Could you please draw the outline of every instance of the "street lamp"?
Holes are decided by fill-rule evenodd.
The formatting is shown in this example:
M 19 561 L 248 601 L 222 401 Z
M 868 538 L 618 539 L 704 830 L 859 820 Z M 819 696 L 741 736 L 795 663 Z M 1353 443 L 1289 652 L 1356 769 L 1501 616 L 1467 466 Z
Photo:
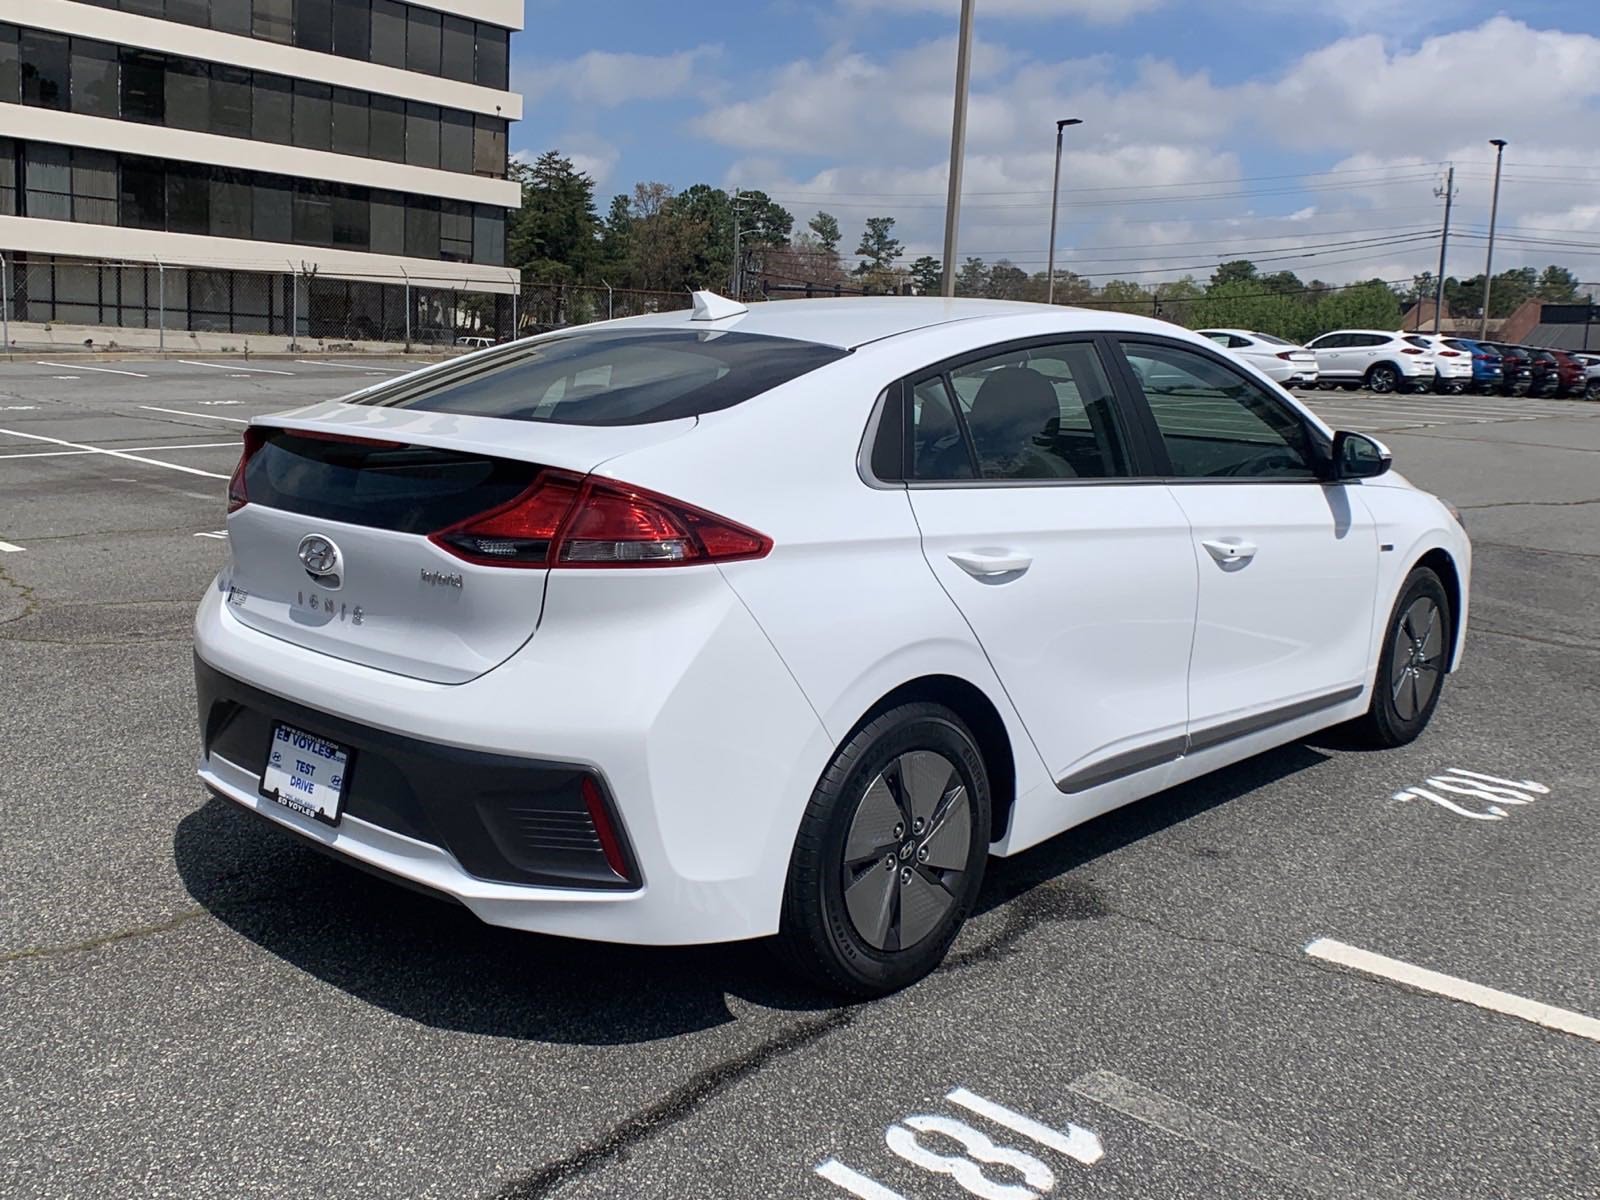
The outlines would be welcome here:
M 967 117 L 974 8 L 976 0 L 962 0 L 958 46 L 957 66 L 944 246 L 942 293 L 946 298 L 955 294 L 955 260 L 958 230 Z
M 1496 147 L 1497 152 L 1487 249 L 1483 302 L 1479 335 L 1481 339 L 1487 336 L 1489 316 L 1489 305 L 1492 282 L 1492 265 L 1503 152 L 1508 141 L 1501 139 L 1492 139 L 1489 144 Z
M 1053 181 L 1050 232 L 1050 242 L 1048 251 L 1047 284 L 1047 303 L 1053 304 L 1055 285 L 1055 254 L 1057 239 L 1057 219 L 1058 213 L 1060 168 L 1063 144 L 1063 132 L 1066 127 L 1083 124 L 1081 119 L 1071 118 L 1056 121 L 1056 132 L 1055 164 Z

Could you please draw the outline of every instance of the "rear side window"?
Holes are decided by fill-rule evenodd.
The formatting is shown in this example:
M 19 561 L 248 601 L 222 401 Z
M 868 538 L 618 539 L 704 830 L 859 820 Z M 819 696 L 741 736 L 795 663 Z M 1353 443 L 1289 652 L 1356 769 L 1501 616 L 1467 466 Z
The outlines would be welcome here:
M 727 409 L 843 357 L 847 350 L 807 342 L 727 331 L 669 329 L 575 332 L 512 345 L 415 380 L 404 380 L 352 399 L 350 403 L 505 419 L 575 425 L 628 425 L 667 421 Z
M 1446 338 L 1441 340 L 1446 347 L 1460 351 L 1471 351 L 1473 347 L 1468 343 L 1458 339 L 1452 339 Z M 1487 343 L 1479 343 L 1487 350 L 1489 348 Z
M 1403 340 L 1412 346 L 1425 350 L 1433 348 L 1431 342 L 1426 338 L 1418 336 L 1407 336 Z

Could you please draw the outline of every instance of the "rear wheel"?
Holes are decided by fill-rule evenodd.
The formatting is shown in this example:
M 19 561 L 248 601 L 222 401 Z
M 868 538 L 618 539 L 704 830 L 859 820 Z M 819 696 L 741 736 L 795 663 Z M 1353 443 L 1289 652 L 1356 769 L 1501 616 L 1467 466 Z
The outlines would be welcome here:
M 1354 731 L 1364 741 L 1378 748 L 1392 748 L 1412 742 L 1426 727 L 1438 703 L 1446 671 L 1453 619 L 1447 595 L 1439 578 L 1430 568 L 1418 567 L 1411 572 L 1394 607 L 1380 651 L 1373 698 L 1368 712 L 1354 724 Z
M 1394 392 L 1399 385 L 1399 374 L 1394 366 L 1387 364 L 1378 364 L 1370 369 L 1366 377 L 1366 386 L 1373 392 L 1379 394 L 1386 394 Z
M 971 734 L 956 715 L 940 705 L 918 702 L 891 709 L 862 727 L 842 746 L 815 789 L 800 828 L 785 890 L 779 942 L 786 964 L 826 989 L 864 998 L 886 994 L 915 982 L 939 965 L 974 904 L 986 864 L 990 834 L 990 792 L 985 764 Z

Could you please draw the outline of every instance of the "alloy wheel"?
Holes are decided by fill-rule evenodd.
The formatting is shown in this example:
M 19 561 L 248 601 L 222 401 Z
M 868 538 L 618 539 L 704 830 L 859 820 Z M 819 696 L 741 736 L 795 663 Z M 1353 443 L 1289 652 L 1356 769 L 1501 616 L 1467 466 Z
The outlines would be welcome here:
M 1408 607 L 1397 626 L 1391 651 L 1390 687 L 1395 713 L 1403 721 L 1414 721 L 1426 710 L 1439 686 L 1443 663 L 1443 630 L 1439 605 L 1430 596 L 1420 596 Z
M 962 775 L 946 756 L 931 750 L 911 750 L 896 757 L 864 790 L 845 842 L 842 882 L 846 910 L 857 934 L 876 951 L 891 952 L 910 948 L 937 930 L 962 893 L 973 829 L 972 804 Z
M 1385 394 L 1394 391 L 1398 383 L 1396 372 L 1392 368 L 1379 366 L 1373 369 L 1370 373 L 1368 383 L 1370 390 L 1376 393 Z

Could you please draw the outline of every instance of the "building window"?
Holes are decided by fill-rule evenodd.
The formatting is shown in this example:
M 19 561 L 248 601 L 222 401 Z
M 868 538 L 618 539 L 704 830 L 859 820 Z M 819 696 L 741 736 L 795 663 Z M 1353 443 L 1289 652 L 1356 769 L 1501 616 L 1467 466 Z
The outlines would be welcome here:
M 78 148 L 72 151 L 71 175 L 73 202 L 72 219 L 77 222 L 115 226 L 118 219 L 118 177 L 116 156 L 111 153 Z
M 409 5 L 406 14 L 406 69 L 434 75 L 440 74 L 442 18 L 440 12 Z
M 170 59 L 166 62 L 165 79 L 165 98 L 166 124 L 170 127 L 204 132 L 210 128 L 210 83 L 209 70 L 205 64 Z
M 406 64 L 406 7 L 395 0 L 371 0 L 371 28 L 370 51 L 371 61 L 376 64 L 404 68 Z
M 478 264 L 501 266 L 505 265 L 505 210 L 486 205 L 477 205 L 474 220 L 474 242 L 473 261 Z
M 437 260 L 440 256 L 440 213 L 437 199 L 414 198 L 407 204 L 405 234 L 405 254 L 411 257 Z
M 304 245 L 329 246 L 333 242 L 333 226 L 331 185 L 317 181 L 300 181 L 295 187 L 293 197 L 293 241 Z
M 333 0 L 294 0 L 294 43 L 297 47 L 317 52 L 330 53 L 333 48 Z
M 357 194 L 337 193 L 332 197 L 332 245 L 363 250 L 369 249 L 370 240 L 371 204 L 365 192 Z
M 124 47 L 120 52 L 121 72 L 121 111 L 123 119 L 159 124 L 165 121 L 165 58 L 160 55 Z
M 252 189 L 254 236 L 256 240 L 287 243 L 293 241 L 292 192 L 288 183 L 280 181 L 257 181 Z
M 475 81 L 475 25 L 472 21 L 445 14 L 442 26 L 441 74 L 446 78 L 471 83 Z
M 26 190 L 24 201 L 24 214 L 30 217 L 59 220 L 71 220 L 71 189 L 70 150 L 64 146 L 29 143 L 26 148 L 24 160 L 24 175 Z
M 222 135 L 249 138 L 252 134 L 252 81 L 250 71 L 221 65 L 212 65 L 210 85 L 211 132 Z
M 368 93 L 334 88 L 332 95 L 332 136 L 331 149 L 336 153 L 364 156 L 370 155 L 370 105 Z
M 18 43 L 20 31 L 13 25 L 0 23 L 0 103 L 19 103 L 21 99 L 21 72 Z
M 253 0 L 253 37 L 288 44 L 292 42 L 293 22 L 293 0 Z
M 209 7 L 207 0 L 166 0 L 164 17 L 170 20 L 204 28 L 210 24 Z
M 406 163 L 410 165 L 435 168 L 439 167 L 440 109 L 433 105 L 408 102 L 406 106 Z
M 210 9 L 210 21 L 212 28 L 222 32 L 250 36 L 252 32 L 252 9 L 251 0 L 211 0 Z
M 64 110 L 69 107 L 69 45 L 67 37 L 24 29 L 19 40 L 21 67 L 21 91 L 23 104 L 40 107 Z
M 120 168 L 120 224 L 125 227 L 161 230 L 166 227 L 166 207 L 165 174 L 161 162 L 141 159 L 123 159 Z
M 477 29 L 477 51 L 476 80 L 478 84 L 498 90 L 506 90 L 509 85 L 509 30 L 488 25 L 478 24 Z
M 14 215 L 18 214 L 17 191 L 16 146 L 10 138 L 0 138 L 0 215 Z
M 372 194 L 370 220 L 370 249 L 375 253 L 398 255 L 405 254 L 405 217 L 406 209 L 404 197 L 396 193 L 379 191 Z
M 213 172 L 210 182 L 210 232 L 212 236 L 243 238 L 254 237 L 253 206 L 253 189 L 243 172 L 218 170 Z
M 120 105 L 117 49 L 109 44 L 74 37 L 71 43 L 70 69 L 71 83 L 71 107 L 74 112 L 113 118 L 120 117 Z
M 496 118 L 479 116 L 475 119 L 473 164 L 472 168 L 476 173 L 500 178 L 505 176 L 507 171 L 507 122 Z
M 167 191 L 167 228 L 169 232 L 206 235 L 210 233 L 210 190 L 208 176 L 204 169 L 187 166 L 169 165 L 166 171 Z
M 365 60 L 371 58 L 371 42 L 372 18 L 369 0 L 335 0 L 333 11 L 333 53 L 345 57 Z
M 370 110 L 370 144 L 372 157 L 394 162 L 404 162 L 406 158 L 406 115 L 404 101 L 374 95 Z
M 461 173 L 472 173 L 474 146 L 474 122 L 471 114 L 450 110 L 443 110 L 441 128 L 440 167 L 444 170 Z
M 294 85 L 293 108 L 293 144 L 300 147 L 327 151 L 331 146 L 332 109 L 331 105 L 332 89 L 328 85 L 301 80 L 297 80 Z
M 256 140 L 289 145 L 293 140 L 293 101 L 291 81 L 282 77 L 256 72 L 253 78 L 252 93 L 253 108 L 252 117 L 253 136 Z

